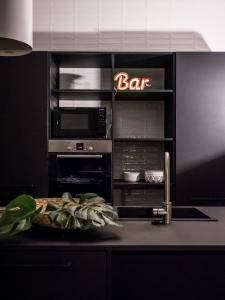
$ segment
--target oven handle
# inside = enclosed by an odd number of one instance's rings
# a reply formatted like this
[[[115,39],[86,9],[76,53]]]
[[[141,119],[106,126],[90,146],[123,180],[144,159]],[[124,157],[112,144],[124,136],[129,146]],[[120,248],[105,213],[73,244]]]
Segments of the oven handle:
[[[104,155],[99,155],[89,154],[85,155],[87,154],[81,154],[65,155],[57,154],[57,158],[88,158],[86,159],[91,158],[102,158],[103,156]]]

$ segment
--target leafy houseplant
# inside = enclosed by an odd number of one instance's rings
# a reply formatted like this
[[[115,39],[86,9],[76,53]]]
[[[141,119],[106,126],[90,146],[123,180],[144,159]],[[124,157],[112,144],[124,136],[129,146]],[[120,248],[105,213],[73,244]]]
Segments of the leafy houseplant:
[[[95,194],[84,194],[74,198],[68,193],[64,193],[62,198],[57,198],[35,199],[28,195],[22,195],[17,197],[8,204],[0,220],[0,234],[15,234],[30,229],[33,223],[54,228],[63,229],[78,229],[85,230],[95,228],[99,228],[107,225],[121,226],[114,220],[118,217],[112,206],[106,204],[104,199]]]

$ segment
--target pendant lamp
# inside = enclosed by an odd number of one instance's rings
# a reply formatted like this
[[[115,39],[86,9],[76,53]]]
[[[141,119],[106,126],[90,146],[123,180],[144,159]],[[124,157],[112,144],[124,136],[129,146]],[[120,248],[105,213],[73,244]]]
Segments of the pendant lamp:
[[[27,54],[32,51],[33,41],[33,0],[0,0],[0,56],[18,56]]]

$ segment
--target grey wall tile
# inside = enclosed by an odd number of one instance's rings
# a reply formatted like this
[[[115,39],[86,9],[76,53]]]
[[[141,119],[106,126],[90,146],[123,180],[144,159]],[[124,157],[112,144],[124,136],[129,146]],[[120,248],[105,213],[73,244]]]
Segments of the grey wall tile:
[[[115,107],[115,119],[114,134],[116,138],[164,138],[164,102],[160,101],[139,101],[137,98],[137,101],[117,101]]]
[[[162,202],[164,198],[164,191],[162,190],[152,189],[145,190],[141,189],[123,190],[114,190],[114,205],[119,206],[161,206]]]
[[[116,142],[114,148],[114,164],[113,168],[114,172],[114,179],[123,179],[123,171],[134,171],[141,172],[141,178],[143,179],[145,170],[164,170],[164,143],[140,142]]]
[[[214,47],[214,50],[223,50],[215,48],[220,45],[224,45],[225,41],[223,29],[224,22],[221,13],[224,9],[223,0],[216,4],[222,9],[212,10],[209,8],[214,6],[213,2],[204,4],[204,8],[210,13],[210,20],[216,20],[210,22],[206,14],[202,14],[202,6],[195,3],[195,13],[193,16],[193,9],[191,4],[194,0],[185,1],[167,0],[116,0],[112,1],[100,0],[33,0],[34,4],[34,50],[97,51],[144,51],[148,52],[153,51],[209,51],[210,49],[203,37],[207,37]],[[187,12],[191,12],[192,21],[193,27],[189,26],[190,20]],[[221,22],[219,28],[217,22]]]

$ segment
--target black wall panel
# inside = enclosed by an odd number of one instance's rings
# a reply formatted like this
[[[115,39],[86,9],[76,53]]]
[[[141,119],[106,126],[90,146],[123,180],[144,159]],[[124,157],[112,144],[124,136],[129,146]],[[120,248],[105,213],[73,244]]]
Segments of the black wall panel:
[[[176,56],[176,204],[188,204],[211,205],[224,204],[225,194],[225,53],[177,53]]]
[[[46,52],[34,52],[31,54],[19,57],[0,57],[0,132],[1,136],[0,157],[0,204],[7,202],[17,195],[23,193],[27,193],[36,196],[46,196],[48,192],[47,170],[47,124],[48,82],[48,65]]]

